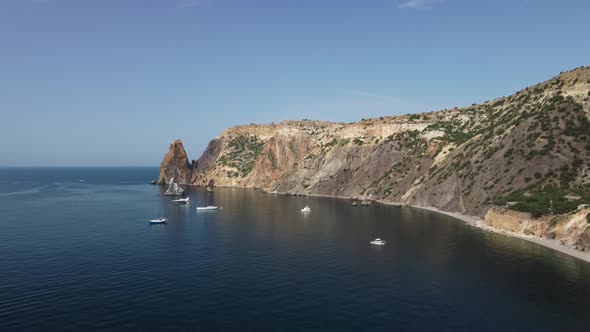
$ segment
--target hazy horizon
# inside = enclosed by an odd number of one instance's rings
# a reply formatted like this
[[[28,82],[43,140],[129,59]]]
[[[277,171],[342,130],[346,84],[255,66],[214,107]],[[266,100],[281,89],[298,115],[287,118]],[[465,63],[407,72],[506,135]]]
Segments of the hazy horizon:
[[[585,42],[590,26],[590,3],[580,0],[561,1],[504,0],[478,4],[465,0],[379,0],[368,3],[360,1],[295,1],[169,0],[141,1],[7,0],[0,3],[0,39],[4,45],[0,57],[0,106],[4,113],[0,128],[0,167],[158,166],[172,140],[182,139],[190,159],[197,159],[212,138],[234,125],[304,119],[350,122],[365,118],[433,111],[476,103],[507,95],[576,67],[589,65],[590,44]]]

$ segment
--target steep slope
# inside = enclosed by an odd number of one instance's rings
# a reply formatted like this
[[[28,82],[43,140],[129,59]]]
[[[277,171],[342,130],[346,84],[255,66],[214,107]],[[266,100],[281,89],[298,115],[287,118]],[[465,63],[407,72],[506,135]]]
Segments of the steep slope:
[[[491,206],[511,200],[518,201],[512,208],[538,215],[569,212],[575,209],[574,205],[590,199],[590,67],[580,67],[510,96],[467,107],[420,114],[370,119],[348,124],[311,121],[286,121],[279,124],[240,126],[228,129],[214,139],[191,171],[186,154],[174,152],[178,160],[164,164],[160,178],[162,183],[174,175],[184,183],[201,185],[214,178],[217,185],[252,188],[289,193],[360,197],[371,192],[376,199],[398,203],[434,207],[444,210],[483,216]],[[565,202],[563,195],[577,193],[581,198],[579,202]],[[173,165],[179,165],[175,172]]]
[[[165,155],[160,167],[160,175],[158,181],[159,184],[165,184],[173,178],[176,181],[180,183],[191,183],[192,173],[192,169],[189,163],[187,155],[181,140],[176,140],[170,145],[168,153]]]

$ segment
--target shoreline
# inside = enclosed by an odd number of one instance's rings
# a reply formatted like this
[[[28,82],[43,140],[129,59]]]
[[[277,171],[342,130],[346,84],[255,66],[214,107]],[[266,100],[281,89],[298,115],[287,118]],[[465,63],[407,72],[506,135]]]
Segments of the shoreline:
[[[413,205],[407,205],[397,202],[391,202],[380,200],[374,200],[373,202],[391,206],[404,207],[410,207],[429,211],[446,215],[464,222],[468,225],[484,231],[490,232],[509,237],[528,241],[545,247],[581,260],[590,264],[590,252],[583,252],[561,244],[558,240],[554,240],[545,238],[540,238],[506,231],[482,224],[483,218],[464,214],[457,212],[444,211],[434,207]],[[234,187],[222,186],[221,187],[231,188],[252,189],[259,190],[267,194],[276,195],[289,195],[328,198],[334,198],[358,201],[360,199],[342,196],[314,194],[291,194],[283,192],[272,193],[261,188]],[[202,187],[198,185],[189,185],[191,186]]]
[[[524,235],[522,234],[506,231],[482,224],[483,219],[475,216],[472,216],[454,212],[443,211],[433,207],[411,206],[412,207],[439,213],[464,221],[467,224],[482,230],[509,237],[523,240],[531,242],[545,247],[581,260],[590,264],[590,252],[583,252],[561,244],[559,240],[555,240]],[[384,204],[395,205],[394,203],[381,202]]]
[[[590,263],[590,252],[583,252],[561,244],[559,240],[555,240],[544,238],[540,238],[506,231],[482,224],[483,218],[464,214],[457,212],[444,211],[434,207],[411,205],[407,205],[409,207],[425,210],[446,215],[464,222],[468,225],[479,229],[485,231],[513,238],[515,238],[531,242],[581,260],[587,263]],[[329,195],[307,194],[301,194],[304,196],[318,197],[337,198],[350,200],[350,197],[335,196]],[[398,202],[391,202],[379,200],[375,200],[374,202],[386,205],[400,207],[407,207],[403,204]]]

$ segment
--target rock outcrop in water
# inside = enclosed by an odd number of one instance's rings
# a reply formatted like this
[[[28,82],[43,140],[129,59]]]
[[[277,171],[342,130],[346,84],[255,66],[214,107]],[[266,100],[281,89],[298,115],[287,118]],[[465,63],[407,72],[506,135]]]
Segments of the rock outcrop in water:
[[[172,177],[185,184],[204,185],[212,178],[218,186],[246,187],[295,194],[314,194],[359,198],[371,193],[375,199],[403,204],[435,207],[442,210],[482,216],[493,206],[509,204],[512,209],[528,212],[537,217],[551,213],[564,214],[575,210],[573,204],[590,203],[590,67],[582,67],[562,74],[538,85],[521,90],[515,94],[472,106],[419,114],[369,119],[349,124],[313,121],[286,121],[279,124],[240,126],[228,129],[210,142],[205,152],[191,169],[180,140],[174,143],[162,162],[160,184]],[[561,197],[572,193],[582,197],[576,202],[567,202]],[[588,236],[586,231],[581,231],[576,237]]]
[[[179,183],[184,184],[191,183],[192,171],[186,152],[182,143],[180,140],[176,140],[170,145],[168,153],[165,155],[160,167],[160,175],[158,181],[159,184],[165,184],[173,178]]]

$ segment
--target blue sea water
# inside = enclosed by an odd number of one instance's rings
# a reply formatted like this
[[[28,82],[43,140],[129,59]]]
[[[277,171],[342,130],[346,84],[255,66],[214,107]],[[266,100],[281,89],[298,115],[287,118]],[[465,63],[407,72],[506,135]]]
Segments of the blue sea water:
[[[254,190],[219,188],[212,194],[197,188],[186,188],[192,204],[185,206],[174,205],[161,194],[163,188],[147,184],[158,175],[158,168],[0,168],[0,331],[23,330],[177,330],[226,331],[586,331],[590,325],[590,264],[529,242],[480,231],[450,217],[423,210],[375,205],[369,208],[352,207],[347,200],[270,195]],[[196,205],[222,205],[223,211],[196,213]],[[149,225],[149,219],[163,214],[169,218],[168,225]],[[370,246],[369,241],[378,236],[389,242],[383,247]],[[313,209],[308,216],[299,211],[306,203]]]

